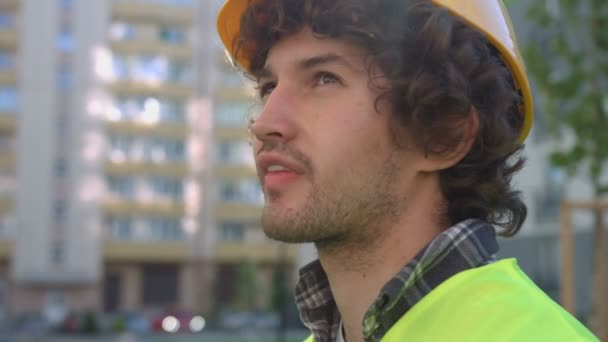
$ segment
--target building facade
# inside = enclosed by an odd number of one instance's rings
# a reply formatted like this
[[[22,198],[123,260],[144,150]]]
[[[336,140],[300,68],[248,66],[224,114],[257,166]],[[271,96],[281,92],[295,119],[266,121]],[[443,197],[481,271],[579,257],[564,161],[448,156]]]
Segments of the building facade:
[[[204,216],[209,141],[212,117],[207,77],[209,66],[208,50],[202,45],[210,23],[204,1],[130,1],[24,0],[1,2],[0,17],[7,24],[0,29],[0,56],[7,64],[0,75],[1,136],[6,145],[2,175],[7,179],[2,203],[3,242],[1,252],[5,311],[13,315],[40,310],[50,317],[59,317],[69,311],[93,310],[97,311],[160,310],[171,306],[202,312],[211,306],[210,283],[213,276],[212,251]]]
[[[51,320],[60,321],[67,313],[91,310],[98,312],[142,311],[147,312],[176,308],[205,313],[220,309],[268,309],[271,305],[274,277],[280,265],[293,274],[297,251],[266,239],[258,223],[263,202],[248,141],[246,116],[253,103],[245,83],[227,61],[213,27],[220,1],[192,0],[3,0],[0,4],[0,317],[16,317],[24,313],[41,312]],[[244,282],[257,292],[246,304],[238,300]]]

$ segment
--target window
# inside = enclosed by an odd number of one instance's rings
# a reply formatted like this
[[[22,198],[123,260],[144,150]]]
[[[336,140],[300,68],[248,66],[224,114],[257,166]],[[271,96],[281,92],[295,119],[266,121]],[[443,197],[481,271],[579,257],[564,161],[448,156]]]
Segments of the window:
[[[60,136],[65,136],[63,135],[67,134],[69,121],[65,115],[59,115],[56,120],[56,126],[57,134]]]
[[[109,31],[109,35],[112,40],[131,40],[135,39],[136,35],[136,30],[134,26],[130,24],[119,22],[115,22],[110,25]]]
[[[60,90],[68,90],[72,88],[73,84],[73,75],[72,71],[70,67],[66,65],[61,65],[57,70],[56,80],[57,86]]]
[[[130,59],[129,64],[130,68],[129,73],[131,79],[139,81],[158,82],[163,82],[168,79],[169,69],[169,60],[165,57],[143,56],[135,57]]]
[[[131,218],[125,217],[111,217],[106,220],[106,223],[110,237],[115,239],[122,240],[128,240],[133,238],[132,226],[132,222]]]
[[[185,110],[183,101],[169,100],[162,100],[161,103],[161,121],[170,122],[185,122]]]
[[[74,40],[72,28],[67,25],[62,25],[59,30],[56,40],[56,46],[59,51],[64,53],[68,53],[73,51],[74,47]]]
[[[192,72],[192,68],[191,64],[183,63],[173,62],[169,64],[168,76],[168,80],[172,82],[187,84],[193,82]]]
[[[148,219],[149,237],[154,240],[172,241],[181,240],[184,238],[182,227],[179,219],[173,218],[152,218]]]
[[[7,135],[0,135],[0,153],[4,153],[12,151],[14,147],[15,138],[13,136]]]
[[[59,0],[59,4],[62,9],[65,10],[69,10],[73,8],[74,4],[74,0]]]
[[[119,114],[120,120],[133,120],[137,118],[143,110],[144,103],[146,98],[140,97],[137,98],[120,98],[116,101],[114,106]]]
[[[175,162],[185,161],[185,144],[183,140],[155,138],[151,138],[143,141],[144,146],[143,159],[146,160],[156,162],[164,162],[168,161]]]
[[[55,162],[55,175],[58,177],[65,177],[65,176],[67,172],[67,161],[64,159],[57,159]]]
[[[165,151],[168,159],[172,161],[183,161],[185,158],[185,145],[183,140],[167,140],[164,144]]]
[[[5,29],[10,28],[14,26],[14,16],[10,13],[2,11],[0,11],[0,29]]]
[[[133,138],[125,136],[117,135],[112,135],[110,138],[110,146],[112,150],[128,151],[133,143]]]
[[[55,211],[54,216],[56,220],[63,220],[65,217],[66,212],[65,205],[63,202],[56,202],[55,205],[54,209]]]
[[[8,112],[12,112],[17,110],[18,104],[18,97],[16,89],[13,87],[0,87],[0,111]]]
[[[52,246],[51,253],[51,259],[54,265],[62,264],[64,259],[64,251],[63,244],[59,242],[55,242]]]
[[[114,55],[113,58],[112,64],[114,77],[118,80],[123,81],[128,79],[128,68],[126,58],[122,56],[116,55]]]
[[[135,192],[134,180],[130,177],[111,176],[107,179],[109,191],[114,195],[120,197],[124,199],[133,199]]]
[[[243,241],[244,239],[245,226],[241,223],[221,223],[219,229],[220,227],[219,236],[220,240],[225,241]]]
[[[233,102],[235,103],[223,103],[218,106],[215,112],[215,119],[217,123],[223,126],[240,127],[245,127],[247,124],[249,115],[251,109],[247,103]]]
[[[258,181],[254,179],[249,180],[245,179],[246,180],[232,181],[225,181],[220,184],[220,197],[222,201],[253,203],[262,203],[263,199],[263,195]]]
[[[165,27],[160,29],[159,33],[159,37],[161,41],[172,43],[182,43],[186,41],[186,35],[184,31],[178,28],[172,27]]]
[[[122,120],[139,121],[146,115],[145,108],[146,102],[151,103],[158,103],[159,107],[159,121],[164,122],[185,122],[185,110],[183,101],[142,97],[130,98],[123,98],[115,99],[114,106],[117,113],[117,119]]]
[[[183,199],[183,181],[180,179],[175,179],[160,177],[154,177],[150,179],[150,185],[153,190],[158,196],[169,197],[175,200]]]
[[[4,70],[13,68],[14,60],[13,55],[9,53],[5,52],[0,52],[0,70]]]
[[[217,147],[218,149],[217,154],[219,162],[232,165],[254,165],[254,161],[253,154],[251,147],[248,142],[242,141],[232,141],[230,142],[221,142]]]

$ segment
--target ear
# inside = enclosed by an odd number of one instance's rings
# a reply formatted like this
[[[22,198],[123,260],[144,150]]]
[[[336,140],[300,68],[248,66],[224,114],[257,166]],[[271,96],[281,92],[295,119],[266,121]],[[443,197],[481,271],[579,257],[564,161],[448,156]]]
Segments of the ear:
[[[479,132],[480,123],[479,112],[472,106],[470,112],[465,117],[461,117],[453,120],[449,126],[454,133],[453,137],[448,138],[450,142],[455,142],[455,145],[444,143],[434,151],[428,151],[421,162],[419,170],[423,172],[435,172],[450,168],[458,163],[467,155],[476,139]]]

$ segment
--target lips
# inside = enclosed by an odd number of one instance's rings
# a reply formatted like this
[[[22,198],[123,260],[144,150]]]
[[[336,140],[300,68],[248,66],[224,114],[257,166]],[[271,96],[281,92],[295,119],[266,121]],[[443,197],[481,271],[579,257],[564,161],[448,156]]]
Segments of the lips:
[[[288,158],[285,157],[278,154],[265,152],[259,155],[256,161],[258,172],[259,175],[263,177],[270,173],[284,173],[288,172],[293,173],[300,175],[304,173],[304,169],[297,163]]]
[[[281,155],[274,153],[265,152],[260,154],[256,160],[257,167],[259,176],[263,186],[269,189],[277,190],[300,177],[304,172],[304,168],[299,164]]]

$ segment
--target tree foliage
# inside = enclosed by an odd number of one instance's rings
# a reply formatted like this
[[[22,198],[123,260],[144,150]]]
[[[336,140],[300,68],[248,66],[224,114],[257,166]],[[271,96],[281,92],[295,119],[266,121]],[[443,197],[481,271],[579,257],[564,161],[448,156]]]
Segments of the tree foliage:
[[[255,300],[257,293],[256,265],[252,262],[247,260],[240,263],[238,267],[236,293],[233,305],[237,310],[252,310],[255,305]]]
[[[608,184],[602,181],[601,175],[605,172],[606,163],[608,159],[608,0],[540,0],[532,2],[527,13],[533,26],[525,52],[525,56],[529,71],[536,87],[541,96],[536,99],[544,123],[552,134],[559,137],[564,133],[570,133],[574,138],[574,143],[556,149],[551,156],[551,162],[556,166],[568,170],[570,174],[581,173],[589,177],[593,185],[595,198],[608,192]]]

